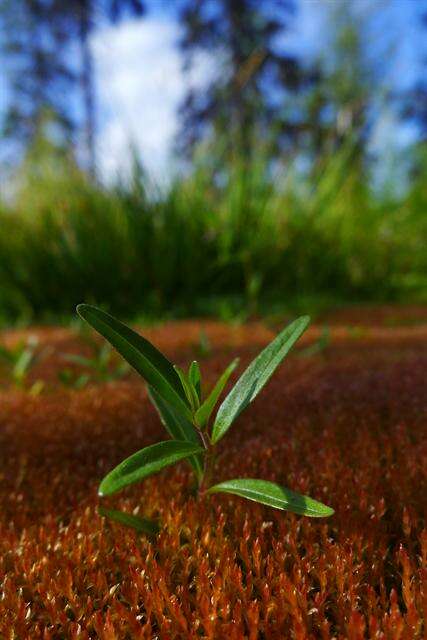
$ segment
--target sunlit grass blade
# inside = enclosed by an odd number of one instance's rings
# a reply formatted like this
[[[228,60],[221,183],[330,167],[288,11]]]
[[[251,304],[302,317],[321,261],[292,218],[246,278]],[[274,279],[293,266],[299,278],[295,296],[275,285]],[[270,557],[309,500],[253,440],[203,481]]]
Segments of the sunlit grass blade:
[[[79,315],[85,320],[113,346],[137,372],[171,404],[187,416],[192,416],[178,375],[173,366],[166,357],[147,340],[109,314],[95,307],[85,304],[80,304],[77,308]]]
[[[191,364],[189,368],[189,372],[188,376],[189,380],[193,386],[196,391],[200,403],[201,400],[201,374],[200,369],[198,363],[194,360]]]
[[[211,442],[216,443],[227,431],[236,418],[257,395],[267,382],[294,344],[306,329],[310,321],[308,315],[299,318],[286,327],[252,362],[239,379],[220,406],[214,423]]]
[[[132,455],[123,461],[116,467],[102,480],[98,492],[100,496],[105,496],[113,494],[131,484],[138,482],[151,475],[156,473],[165,467],[193,455],[203,453],[203,449],[200,446],[187,442],[171,440],[152,445],[143,449]]]
[[[98,510],[100,515],[123,525],[133,528],[139,533],[143,533],[149,536],[155,536],[160,530],[159,525],[155,522],[145,518],[141,518],[134,515],[117,510],[109,509],[100,506]]]
[[[254,479],[232,479],[213,486],[208,489],[207,493],[229,493],[279,509],[293,512],[297,514],[313,517],[326,517],[330,516],[334,513],[333,509],[309,497],[294,492],[275,483],[269,481]]]
[[[195,414],[196,423],[201,427],[207,423],[214,408],[230,376],[236,367],[240,359],[236,358],[226,369],[220,377],[209,395]]]
[[[171,437],[176,440],[185,441],[192,443],[196,445],[200,445],[200,438],[194,426],[187,418],[177,411],[162,398],[152,387],[148,387],[148,391],[149,397],[156,409],[164,426]],[[203,460],[201,456],[191,456],[188,460],[200,480],[203,471]]]

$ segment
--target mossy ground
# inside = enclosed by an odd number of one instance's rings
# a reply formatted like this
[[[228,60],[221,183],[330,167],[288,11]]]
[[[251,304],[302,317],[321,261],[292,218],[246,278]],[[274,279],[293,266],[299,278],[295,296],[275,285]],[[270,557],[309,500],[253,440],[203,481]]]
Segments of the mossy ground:
[[[126,455],[165,436],[140,380],[134,373],[117,382],[94,383],[81,390],[66,389],[56,381],[64,352],[88,352],[88,346],[66,329],[37,329],[41,345],[49,344],[53,348],[31,372],[28,384],[41,377],[47,384],[38,398],[12,386],[4,373],[0,395],[0,639],[5,639],[195,639],[364,639],[411,640],[425,637],[427,614],[427,313],[420,308],[415,315],[394,309],[364,314],[358,310],[326,319],[311,329],[251,407],[240,417],[222,442],[216,473],[218,479],[248,476],[274,480],[333,506],[337,513],[328,520],[312,520],[277,511],[231,496],[193,497],[191,473],[183,463],[108,500],[107,505],[161,520],[161,532],[153,541],[98,516],[97,486],[102,476]],[[146,333],[178,365],[198,357],[209,383],[235,355],[241,355],[241,369],[272,336],[274,331],[258,322],[239,327],[197,321],[163,325]],[[322,332],[321,324],[330,323],[329,341],[315,354],[303,351]],[[200,330],[209,338],[210,348],[200,357]],[[9,332],[2,337],[11,344],[27,333]]]

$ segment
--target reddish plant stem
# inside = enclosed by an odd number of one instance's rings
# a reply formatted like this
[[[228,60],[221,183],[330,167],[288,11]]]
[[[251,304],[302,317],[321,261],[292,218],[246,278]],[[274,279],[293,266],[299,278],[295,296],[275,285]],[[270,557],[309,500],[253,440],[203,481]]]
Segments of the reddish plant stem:
[[[199,434],[205,449],[205,458],[204,471],[201,479],[199,485],[199,494],[202,496],[210,485],[213,470],[214,460],[214,449],[211,443],[210,438],[207,432],[204,432],[199,429]]]

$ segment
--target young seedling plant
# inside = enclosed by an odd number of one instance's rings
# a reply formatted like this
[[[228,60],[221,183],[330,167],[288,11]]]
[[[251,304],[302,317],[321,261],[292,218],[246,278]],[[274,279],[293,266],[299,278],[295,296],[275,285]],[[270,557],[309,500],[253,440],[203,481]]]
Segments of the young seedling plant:
[[[213,412],[228,380],[237,365],[237,359],[229,365],[206,397],[202,393],[201,374],[197,361],[192,361],[187,373],[174,365],[146,339],[107,313],[91,305],[82,304],[77,307],[78,314],[106,339],[146,381],[150,398],[171,439],[147,447],[130,456],[106,475],[99,487],[99,496],[109,496],[134,483],[138,482],[168,466],[185,459],[190,464],[198,482],[200,494],[228,493],[261,503],[271,507],[313,517],[327,517],[334,513],[333,509],[309,497],[294,492],[273,482],[260,479],[242,478],[232,479],[212,485],[216,446],[240,414],[255,398],[307,327],[310,320],[308,316],[300,317],[285,328],[276,337],[251,363],[222,402],[213,418]],[[152,535],[157,530],[155,523],[122,512],[103,508],[100,512],[117,521]]]
[[[41,359],[50,352],[50,348],[46,348],[40,352],[37,352],[38,344],[38,339],[34,336],[30,336],[26,342],[20,342],[13,347],[9,348],[0,344],[0,362],[7,366],[13,383],[16,387],[23,390],[26,389],[26,381],[31,370],[37,361]],[[45,383],[41,380],[36,380],[28,390],[31,395],[37,395],[42,392]]]
[[[112,361],[112,348],[107,342],[100,346],[94,342],[93,347],[94,352],[92,357],[86,357],[76,354],[64,354],[63,359],[72,364],[82,367],[91,372],[78,375],[75,375],[71,369],[67,368],[60,371],[58,375],[60,380],[64,385],[77,389],[81,389],[93,378],[98,381],[103,382],[109,382],[123,378],[128,372],[130,368],[129,364],[125,361],[115,365]]]

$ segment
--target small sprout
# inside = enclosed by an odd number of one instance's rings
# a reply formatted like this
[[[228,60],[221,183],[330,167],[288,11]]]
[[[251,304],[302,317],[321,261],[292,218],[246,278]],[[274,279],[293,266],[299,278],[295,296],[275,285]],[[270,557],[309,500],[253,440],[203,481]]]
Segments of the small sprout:
[[[299,352],[299,357],[308,357],[320,354],[324,352],[329,346],[331,341],[330,330],[328,326],[324,326],[321,333],[319,337],[315,342]]]
[[[29,394],[35,397],[39,396],[43,391],[45,387],[45,383],[43,380],[39,379],[33,383],[29,389]]]
[[[90,375],[86,374],[77,375],[69,368],[65,368],[58,372],[58,378],[63,385],[77,390],[84,388],[90,380]]]
[[[0,344],[0,360],[8,369],[12,380],[15,386],[21,389],[25,389],[28,375],[36,362],[48,354],[52,349],[46,348],[38,352],[38,339],[34,336],[30,336],[26,342],[19,342],[16,346],[9,348]],[[43,381],[38,380],[30,387],[29,392],[33,395],[39,395],[42,391],[44,387]]]
[[[75,375],[70,368],[66,368],[59,372],[58,376],[60,381],[66,386],[76,389],[81,389],[88,383],[91,378],[104,382],[110,382],[121,378],[129,372],[130,368],[127,362],[122,362],[113,368],[112,363],[112,356],[113,352],[111,347],[107,342],[100,347],[94,340],[91,344],[95,354],[90,358],[75,354],[64,354],[62,358],[71,364],[80,366],[91,371],[91,374],[85,374]]]
[[[197,346],[197,351],[200,357],[201,358],[205,358],[210,355],[212,351],[212,347],[209,338],[204,329],[201,329],[199,336],[199,340]]]
[[[173,364],[147,340],[107,313],[90,305],[82,304],[77,307],[78,314],[104,337],[147,382],[149,397],[156,409],[171,439],[142,449],[122,462],[103,479],[99,488],[99,496],[110,495],[159,471],[165,467],[181,460],[187,460],[195,473],[201,494],[229,493],[273,507],[312,517],[327,517],[334,513],[333,509],[311,498],[296,493],[272,482],[258,479],[235,479],[212,485],[211,480],[214,463],[216,444],[226,433],[235,420],[256,397],[309,324],[309,316],[300,317],[284,329],[253,361],[243,373],[220,405],[212,421],[212,414],[227,383],[238,362],[234,360],[223,373],[207,397],[203,398],[201,374],[197,361],[192,362],[187,373]],[[143,527],[131,516],[118,512],[103,510],[103,514],[143,532]]]

